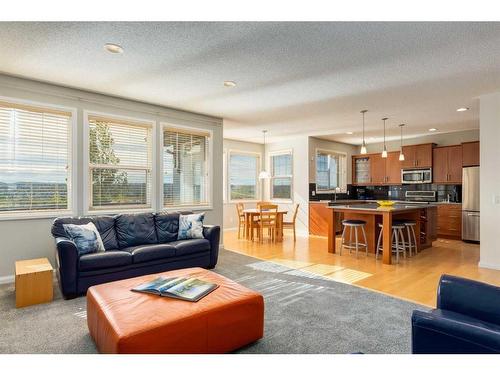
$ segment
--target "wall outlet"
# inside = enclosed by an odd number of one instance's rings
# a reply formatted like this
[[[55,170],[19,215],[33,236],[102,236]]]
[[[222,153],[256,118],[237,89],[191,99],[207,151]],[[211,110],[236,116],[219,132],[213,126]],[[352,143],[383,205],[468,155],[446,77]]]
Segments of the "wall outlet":
[[[497,205],[500,205],[500,195],[498,194],[494,194],[493,197],[493,203]]]

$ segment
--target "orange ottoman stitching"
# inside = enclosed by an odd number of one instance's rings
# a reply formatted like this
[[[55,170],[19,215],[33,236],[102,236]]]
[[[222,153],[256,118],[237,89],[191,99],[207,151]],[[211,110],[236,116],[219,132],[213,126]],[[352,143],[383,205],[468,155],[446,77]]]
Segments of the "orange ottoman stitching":
[[[189,268],[102,284],[89,288],[87,294],[87,322],[90,333],[100,353],[226,353],[242,347],[263,337],[264,313],[264,303],[262,295],[255,292],[213,272],[200,268]],[[218,284],[220,287],[196,303],[134,292],[129,289],[160,275],[170,277],[190,276]]]

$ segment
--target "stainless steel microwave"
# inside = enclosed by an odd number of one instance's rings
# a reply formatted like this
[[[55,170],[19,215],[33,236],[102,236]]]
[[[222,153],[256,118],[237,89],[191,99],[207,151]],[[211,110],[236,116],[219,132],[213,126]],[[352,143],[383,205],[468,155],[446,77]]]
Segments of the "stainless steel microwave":
[[[426,169],[403,169],[401,173],[402,184],[415,184],[432,183],[432,168]]]

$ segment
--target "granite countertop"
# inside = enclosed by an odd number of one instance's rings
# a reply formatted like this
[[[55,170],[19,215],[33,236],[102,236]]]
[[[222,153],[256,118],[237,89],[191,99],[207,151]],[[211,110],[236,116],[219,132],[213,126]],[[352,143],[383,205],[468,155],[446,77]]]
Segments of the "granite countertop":
[[[330,208],[346,210],[354,210],[352,211],[361,210],[365,210],[377,212],[385,211],[394,212],[400,212],[409,211],[417,209],[427,208],[436,206],[436,204],[426,204],[428,203],[420,204],[409,204],[397,203],[392,206],[380,206],[376,203],[358,203],[356,204],[351,204],[341,205],[329,206]]]

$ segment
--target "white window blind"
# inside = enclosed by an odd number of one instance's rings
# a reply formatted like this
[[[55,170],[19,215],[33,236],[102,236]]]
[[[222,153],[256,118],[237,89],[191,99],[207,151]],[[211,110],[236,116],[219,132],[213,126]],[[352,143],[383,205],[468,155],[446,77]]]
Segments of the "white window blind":
[[[285,199],[287,200],[292,199],[293,165],[292,154],[291,152],[278,153],[280,154],[271,155],[271,199]]]
[[[90,189],[89,210],[99,210],[125,208],[151,208],[152,178],[152,125],[96,116],[89,116],[88,120],[89,126],[89,175]]]
[[[163,134],[163,177],[164,207],[187,206],[204,206],[209,205],[209,167],[208,158],[210,136],[209,133],[171,128],[165,128]]]
[[[234,152],[230,152],[229,161],[229,182],[230,200],[254,200],[258,199],[258,175],[260,167],[260,157],[256,155]]]
[[[318,150],[316,156],[316,189],[320,191],[323,190],[332,190],[339,188],[344,192],[346,189],[346,155],[338,153],[327,151]]]
[[[0,102],[0,215],[10,215],[14,213],[47,212],[56,212],[70,209],[71,173],[70,169],[71,151],[71,112]]]

